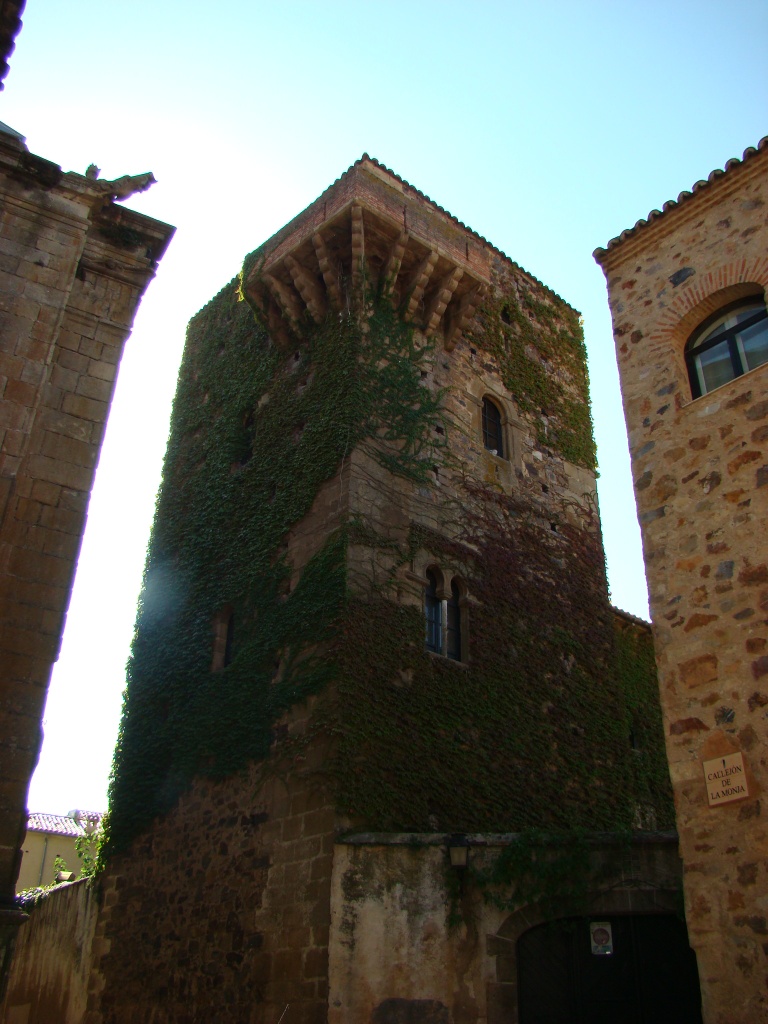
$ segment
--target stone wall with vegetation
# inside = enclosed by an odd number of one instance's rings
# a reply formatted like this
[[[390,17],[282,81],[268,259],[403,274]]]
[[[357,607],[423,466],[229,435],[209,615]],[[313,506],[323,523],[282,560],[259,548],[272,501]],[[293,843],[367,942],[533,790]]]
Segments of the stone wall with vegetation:
[[[221,1022],[277,1020],[289,1002],[296,1021],[325,1021],[332,839],[342,829],[542,831],[571,835],[597,829],[629,832],[636,818],[629,713],[608,598],[594,492],[594,453],[588,407],[584,345],[578,316],[565,302],[497,253],[489,296],[452,352],[405,320],[365,279],[345,311],[303,324],[294,344],[277,344],[231,282],[190,323],[137,624],[103,848],[105,901],[88,1024],[158,1020],[195,1020],[214,1011]],[[427,565],[438,565],[464,582],[464,655],[458,663],[424,649],[423,587]],[[495,456],[482,445],[480,410],[489,394],[503,411],[507,453]],[[217,631],[223,612],[231,630],[228,663],[216,662]],[[658,791],[654,811],[660,826],[672,818],[667,792]],[[258,251],[245,259],[244,278],[260,265]],[[535,770],[535,793],[524,781]]]
[[[666,914],[679,912],[679,861],[674,837],[590,844],[574,854],[572,846],[535,852],[561,880],[544,902],[522,893],[530,879],[520,867],[533,865],[532,850],[520,836],[473,835],[468,867],[462,871],[450,866],[445,836],[409,834],[382,836],[350,836],[336,844],[332,882],[333,917],[331,926],[329,1024],[403,1024],[480,1024],[517,1024],[519,979],[515,943],[521,933],[553,917],[574,916],[587,944],[589,920],[625,913]],[[552,972],[552,964],[542,964],[543,971]]]

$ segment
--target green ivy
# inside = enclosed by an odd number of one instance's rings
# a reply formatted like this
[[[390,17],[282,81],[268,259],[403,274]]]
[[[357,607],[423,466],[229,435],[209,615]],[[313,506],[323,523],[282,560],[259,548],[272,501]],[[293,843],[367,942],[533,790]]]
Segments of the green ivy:
[[[399,320],[388,303],[373,304],[364,319],[331,314],[321,326],[307,324],[302,342],[286,352],[275,347],[232,281],[190,324],[140,604],[110,791],[110,815],[105,827],[104,854],[123,846],[155,816],[170,809],[195,775],[221,778],[268,754],[275,722],[289,706],[324,688],[335,672],[333,656],[319,656],[334,636],[346,601],[346,524],[343,518],[291,590],[285,536],[309,511],[321,485],[335,475],[356,448],[366,451],[390,472],[423,484],[436,457],[435,422],[441,422],[442,395],[421,385],[421,367],[433,356],[430,346],[416,346],[412,329]],[[211,672],[213,618],[226,605],[234,612],[234,658],[223,671]]]
[[[567,833],[532,829],[521,834],[481,868],[472,870],[472,881],[483,893],[485,901],[507,913],[521,906],[539,904],[545,916],[561,917],[584,912],[590,879],[594,870],[593,852],[587,833],[580,828]]]
[[[538,300],[528,291],[523,291],[521,300],[511,287],[489,297],[479,312],[478,327],[473,334],[473,342],[490,352],[496,359],[504,385],[514,398],[520,410],[529,420],[539,444],[556,452],[565,460],[592,470],[596,470],[596,451],[591,422],[586,350],[580,316],[560,298],[550,293],[547,301]]]
[[[137,621],[101,856],[126,847],[198,777],[225,778],[269,757],[280,716],[310,695],[319,695],[304,743],[322,735],[331,740],[325,772],[340,811],[357,825],[379,830],[437,831],[618,830],[631,827],[637,797],[663,804],[668,793],[654,789],[656,764],[639,775],[629,747],[630,717],[655,700],[645,666],[636,676],[632,651],[616,644],[607,597],[598,523],[585,512],[579,525],[522,492],[513,497],[465,478],[455,503],[432,502],[451,520],[450,529],[411,527],[405,540],[382,536],[370,520],[341,515],[296,579],[286,557],[288,532],[309,513],[323,485],[339,474],[354,451],[363,451],[394,477],[434,499],[434,467],[454,468],[442,392],[424,387],[423,378],[435,355],[383,300],[370,298],[361,316],[332,313],[319,325],[307,320],[295,345],[276,347],[232,281],[190,323]],[[543,442],[580,465],[594,465],[583,347],[578,321],[567,307],[527,299],[526,312],[506,295],[503,309],[486,305],[474,336],[499,362],[503,379]],[[421,607],[398,603],[387,576],[362,594],[346,576],[351,544],[385,556],[394,571],[422,548],[463,574],[471,597],[468,664],[459,664],[426,653]],[[233,658],[226,668],[212,672],[213,618],[226,606],[234,613]],[[244,273],[258,266],[259,253],[246,258]],[[658,742],[648,758],[664,758]]]
[[[461,571],[471,595],[468,665],[431,655],[424,648],[424,625],[420,607],[397,605],[383,595],[349,604],[338,649],[339,679],[329,720],[340,722],[335,772],[339,806],[357,826],[384,831],[521,832],[529,829],[623,831],[632,828],[636,806],[628,713],[614,642],[612,615],[606,597],[602,551],[596,522],[579,527],[562,517],[543,525],[529,499],[503,495],[481,484],[466,484],[463,535],[453,542],[421,528],[411,544],[433,553],[437,562]],[[360,685],[360,652],[365,652],[365,686]],[[663,804],[666,794],[659,791],[654,800]]]
[[[658,697],[658,687],[653,639],[648,627],[625,622],[617,618],[615,624],[615,643],[617,674],[623,690],[632,749],[632,789],[638,810],[634,824],[647,828],[670,829],[675,827],[673,796],[666,756],[661,709]]]

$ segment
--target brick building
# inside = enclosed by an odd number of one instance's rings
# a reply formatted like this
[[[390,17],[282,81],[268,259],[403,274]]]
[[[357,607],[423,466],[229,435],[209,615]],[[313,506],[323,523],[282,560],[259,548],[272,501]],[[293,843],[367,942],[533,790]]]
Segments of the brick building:
[[[190,321],[140,609],[110,800],[102,906],[94,946],[88,1024],[213,1020],[224,1022],[510,1022],[539,1013],[604,1012],[609,998],[628,1021],[696,1020],[697,990],[684,931],[672,915],[679,879],[650,640],[646,626],[609,608],[595,499],[595,465],[579,313],[514,262],[377,161],[364,156],[310,206],[244,261],[242,272]],[[450,852],[468,854],[468,867],[452,867]]]
[[[14,894],[27,818],[26,796],[41,742],[41,720],[52,666],[57,657],[90,493],[121,354],[139,302],[172,235],[173,228],[114,203],[153,183],[151,174],[110,182],[63,171],[57,164],[30,153],[21,134],[0,123],[0,534],[0,978],[11,939],[23,917],[15,908]],[[5,75],[23,4],[3,2],[0,8],[1,75]]]
[[[768,889],[768,830],[765,819],[768,645],[768,324],[765,289],[768,282],[768,139],[644,219],[594,254],[607,279],[648,581],[666,738],[685,876],[686,913],[691,943],[698,956],[706,1024],[737,1024],[768,1019],[766,964],[766,893]]]

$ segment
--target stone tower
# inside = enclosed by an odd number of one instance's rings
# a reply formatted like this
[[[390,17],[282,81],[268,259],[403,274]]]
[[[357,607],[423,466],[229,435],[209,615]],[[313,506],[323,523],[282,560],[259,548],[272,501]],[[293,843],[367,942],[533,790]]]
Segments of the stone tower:
[[[578,314],[554,293],[399,177],[365,155],[300,215],[245,260],[242,271],[190,323],[141,604],[115,767],[89,1021],[277,1021],[448,1020],[502,1020],[517,1005],[512,936],[522,917],[490,944],[509,912],[483,909],[478,871],[472,887],[457,887],[445,851],[455,833],[476,861],[544,828],[564,838],[670,824],[648,673],[621,670],[618,650],[645,643],[642,626],[625,621],[616,632],[605,585],[583,339]],[[670,843],[662,837],[658,860],[627,871],[627,877],[653,877],[643,908],[659,910]],[[450,930],[463,898],[476,900],[476,923]],[[604,893],[638,907],[614,878]]]
[[[765,291],[768,280],[768,139],[679,196],[595,253],[607,279],[647,572],[667,748],[685,873],[686,912],[691,940],[699,961],[706,1024],[735,1024],[768,1019],[766,976],[766,891],[768,887],[768,831],[765,818],[768,652],[768,320]]]

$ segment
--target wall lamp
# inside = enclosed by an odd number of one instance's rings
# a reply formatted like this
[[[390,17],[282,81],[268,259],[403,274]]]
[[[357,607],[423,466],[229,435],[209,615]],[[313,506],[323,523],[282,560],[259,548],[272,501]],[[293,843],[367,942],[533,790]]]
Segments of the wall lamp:
[[[447,837],[446,843],[448,848],[451,866],[461,871],[467,868],[470,843],[466,834],[454,834]]]

